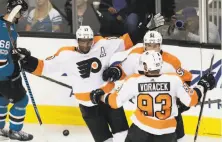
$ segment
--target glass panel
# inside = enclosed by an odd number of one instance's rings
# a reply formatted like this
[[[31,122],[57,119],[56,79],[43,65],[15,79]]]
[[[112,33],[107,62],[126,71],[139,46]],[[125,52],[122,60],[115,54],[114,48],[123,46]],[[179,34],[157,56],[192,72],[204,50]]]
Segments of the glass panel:
[[[209,19],[208,28],[208,43],[213,43],[220,44],[221,42],[221,23],[222,25],[221,20],[221,0],[208,0],[208,18],[209,16],[208,21]]]
[[[98,15],[96,13],[95,9],[93,7],[93,0],[76,0],[77,12],[77,17],[78,25],[89,25],[93,30],[95,34],[98,33],[99,33],[100,27],[100,23]],[[98,3],[97,6],[98,7],[99,7]]]
[[[95,33],[100,33],[104,35],[121,35],[127,32],[132,33],[136,32],[136,30],[140,22],[146,22],[146,18],[148,14],[153,13],[154,15],[155,11],[155,0],[131,0],[130,2],[127,0],[88,0],[87,2],[83,0],[77,0],[78,6],[79,23],[85,25],[90,25],[93,29]],[[165,16],[169,18],[173,15],[173,5],[170,4],[174,1],[175,0],[161,0],[161,1],[165,7],[163,7],[163,10],[166,11]],[[84,10],[86,6],[80,4],[81,3],[85,3],[85,5],[87,5],[87,10]],[[93,8],[91,5],[94,3],[94,4]],[[83,19],[83,22],[80,21]],[[83,11],[85,11],[84,15]]]
[[[200,41],[199,32],[199,25],[198,6],[198,0],[188,0],[190,1],[184,0],[175,0],[175,15],[172,16],[171,19],[166,18],[166,22],[165,26],[161,27],[160,30],[160,31],[163,35],[164,39],[170,39],[181,40],[198,42]],[[162,8],[164,6],[165,8],[165,5],[162,4]],[[165,11],[162,11],[163,15]]]
[[[6,8],[7,2],[6,0],[0,0],[0,14],[2,15],[6,13],[7,12]]]
[[[69,0],[27,0],[27,2],[29,6],[29,8],[27,12],[24,16],[22,20],[21,19],[17,26],[18,31],[23,31],[42,32],[55,32],[70,33],[71,31],[68,20],[67,12],[71,11],[73,9],[69,7],[68,2],[67,3],[65,2]]]

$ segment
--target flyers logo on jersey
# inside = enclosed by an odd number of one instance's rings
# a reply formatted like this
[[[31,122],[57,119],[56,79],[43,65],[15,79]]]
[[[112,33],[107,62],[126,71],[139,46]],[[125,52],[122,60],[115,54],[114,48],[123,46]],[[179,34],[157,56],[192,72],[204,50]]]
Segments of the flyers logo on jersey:
[[[82,75],[79,75],[83,78],[86,78],[90,77],[90,73],[93,72],[91,73],[96,73],[100,71],[102,67],[101,61],[98,58],[94,57],[92,58],[78,62],[79,63],[75,63],[78,65],[79,73]]]

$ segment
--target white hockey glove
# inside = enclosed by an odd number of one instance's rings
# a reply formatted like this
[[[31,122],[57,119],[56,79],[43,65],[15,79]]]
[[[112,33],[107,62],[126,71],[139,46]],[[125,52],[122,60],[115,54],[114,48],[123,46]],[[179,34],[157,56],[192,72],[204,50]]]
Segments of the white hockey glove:
[[[145,26],[150,30],[154,30],[159,27],[164,25],[165,20],[163,16],[159,13],[158,14],[157,13],[154,17],[153,14],[150,15],[146,18],[149,20],[147,25]]]

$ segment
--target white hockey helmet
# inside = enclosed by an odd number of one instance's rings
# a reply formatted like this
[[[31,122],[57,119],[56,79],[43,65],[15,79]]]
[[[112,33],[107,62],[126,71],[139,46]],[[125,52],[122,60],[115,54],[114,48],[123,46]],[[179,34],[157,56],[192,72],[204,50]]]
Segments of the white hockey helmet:
[[[162,57],[162,55],[160,53],[153,50],[149,50],[151,51],[147,51],[142,54],[140,58],[140,63],[141,69],[144,69],[144,72],[152,71],[156,70],[160,70],[162,67],[163,62]]]
[[[162,44],[162,36],[159,32],[155,31],[148,31],[145,35],[143,39],[144,46],[146,43],[155,43]]]
[[[77,41],[79,39],[93,39],[94,38],[94,34],[90,26],[80,26],[78,30],[76,32],[76,37]]]

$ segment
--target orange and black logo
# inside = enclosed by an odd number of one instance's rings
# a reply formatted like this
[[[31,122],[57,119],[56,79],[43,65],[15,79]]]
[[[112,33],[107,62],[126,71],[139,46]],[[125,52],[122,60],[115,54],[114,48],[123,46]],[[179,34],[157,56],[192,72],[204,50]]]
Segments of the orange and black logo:
[[[102,67],[101,61],[97,58],[94,57],[92,58],[78,62],[79,63],[75,63],[78,65],[79,73],[82,75],[79,75],[83,78],[87,78],[90,77],[90,73],[93,72],[91,73],[96,73],[100,71]]]

